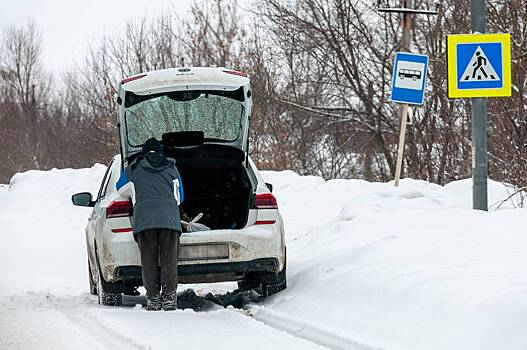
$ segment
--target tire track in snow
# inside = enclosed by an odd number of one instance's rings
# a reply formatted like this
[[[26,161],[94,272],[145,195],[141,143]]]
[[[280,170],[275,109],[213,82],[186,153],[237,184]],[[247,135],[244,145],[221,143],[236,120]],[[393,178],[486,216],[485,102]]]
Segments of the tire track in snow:
[[[92,339],[103,347],[109,350],[121,349],[140,350],[146,350],[151,348],[149,347],[138,344],[125,336],[113,331],[113,330],[102,323],[95,317],[87,314],[88,313],[79,313],[63,310],[59,310],[66,318],[69,321],[76,327]]]
[[[10,301],[14,302],[20,307],[32,310],[36,307],[55,310],[62,314],[67,321],[80,332],[88,337],[89,340],[94,342],[102,348],[110,350],[120,349],[141,350],[149,349],[149,347],[139,344],[123,335],[116,332],[104,324],[94,316],[89,314],[88,310],[98,305],[94,304],[91,296],[57,296],[47,293],[30,292],[24,294],[16,295],[10,297]]]
[[[303,339],[333,350],[382,350],[382,348],[375,347],[356,341],[347,338],[318,327],[311,325],[304,321],[299,320],[282,315],[259,306],[251,306],[244,311],[246,315],[271,327],[289,334],[297,338]]]
[[[344,337],[308,323],[270,310],[262,306],[257,305],[257,303],[264,300],[254,292],[228,293],[221,295],[208,295],[206,296],[189,293],[194,298],[203,298],[216,304],[223,307],[233,306],[233,311],[239,312],[261,323],[274,329],[290,335],[298,339],[304,340],[331,350],[382,350],[382,348],[372,346]]]

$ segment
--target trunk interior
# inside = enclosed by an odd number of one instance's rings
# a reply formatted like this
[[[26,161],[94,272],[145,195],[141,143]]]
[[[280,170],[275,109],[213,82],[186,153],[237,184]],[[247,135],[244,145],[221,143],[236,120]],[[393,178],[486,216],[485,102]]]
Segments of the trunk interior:
[[[245,156],[244,152],[237,148],[229,146],[213,144],[203,144],[198,146],[171,148],[166,146],[165,151],[166,155],[176,159],[176,163],[181,175],[184,191],[184,201],[180,208],[183,220],[189,220],[203,212],[203,218],[198,222],[206,225],[212,229],[239,229],[244,227],[247,221],[252,193],[252,186],[243,163]]]

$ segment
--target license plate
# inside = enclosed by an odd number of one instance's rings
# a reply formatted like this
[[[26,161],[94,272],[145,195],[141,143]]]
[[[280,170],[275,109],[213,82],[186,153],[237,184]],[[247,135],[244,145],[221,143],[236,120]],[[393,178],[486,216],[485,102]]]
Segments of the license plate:
[[[206,245],[181,245],[179,251],[179,260],[199,260],[222,259],[229,259],[229,249],[228,244],[208,244]]]

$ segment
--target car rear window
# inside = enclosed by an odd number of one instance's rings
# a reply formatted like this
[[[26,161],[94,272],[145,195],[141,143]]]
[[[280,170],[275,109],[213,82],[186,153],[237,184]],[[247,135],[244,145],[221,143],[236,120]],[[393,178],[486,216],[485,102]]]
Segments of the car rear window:
[[[204,138],[220,141],[236,141],[240,135],[243,112],[243,106],[242,102],[229,96],[223,96],[208,92],[189,91],[185,93],[170,93],[147,98],[140,98],[137,94],[133,105],[127,101],[130,106],[126,110],[125,118],[128,142],[132,146],[140,146],[151,137],[155,137],[160,140],[164,133],[179,131],[204,131]]]

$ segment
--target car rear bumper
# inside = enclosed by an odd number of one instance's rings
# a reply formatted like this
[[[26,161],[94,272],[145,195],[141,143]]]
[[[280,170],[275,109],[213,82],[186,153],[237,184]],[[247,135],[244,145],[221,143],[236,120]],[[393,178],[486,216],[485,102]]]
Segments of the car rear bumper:
[[[279,265],[278,259],[272,258],[263,258],[255,260],[242,262],[215,263],[184,265],[178,265],[179,283],[203,283],[208,282],[231,281],[242,279],[247,273],[254,272],[268,272],[275,271]],[[140,280],[142,277],[142,270],[141,266],[120,266],[115,269],[115,279],[122,280]]]
[[[215,282],[241,279],[247,272],[258,271],[278,272],[282,270],[285,262],[285,249],[283,235],[283,224],[279,219],[275,224],[265,225],[254,225],[238,230],[218,230],[183,233],[180,242],[180,258],[178,265],[181,283]],[[98,248],[102,272],[106,281],[116,281],[128,279],[136,279],[141,277],[141,265],[138,247],[131,233],[114,233],[107,229],[101,243]],[[218,246],[226,246],[228,252],[208,257],[202,253],[212,247],[211,251],[219,252]],[[188,252],[197,252],[194,256]]]

